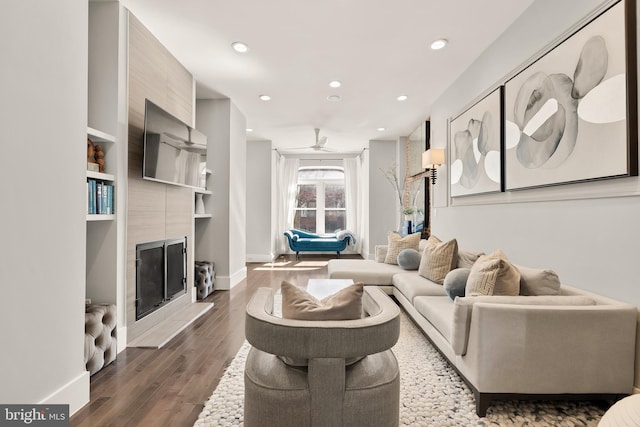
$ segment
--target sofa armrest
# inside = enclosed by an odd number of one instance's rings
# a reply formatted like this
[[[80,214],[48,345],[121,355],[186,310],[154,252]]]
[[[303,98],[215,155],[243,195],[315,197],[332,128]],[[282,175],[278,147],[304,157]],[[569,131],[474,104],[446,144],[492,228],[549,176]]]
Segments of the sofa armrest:
[[[474,305],[478,303],[497,304],[516,304],[522,306],[541,306],[545,305],[554,306],[593,306],[597,303],[592,299],[585,296],[575,295],[577,296],[486,296],[464,297],[457,297],[454,302],[451,331],[449,341],[456,355],[465,355],[467,350],[468,340],[472,317],[472,312]]]
[[[631,393],[633,386],[637,308],[628,304],[585,306],[529,306],[506,304],[476,303],[473,307],[467,355],[456,359],[458,368],[480,392],[521,393],[535,394],[582,393]]]
[[[311,238],[311,239],[320,237],[318,234],[312,233],[297,229],[292,229],[289,231],[291,231],[293,235],[297,235],[300,238]]]

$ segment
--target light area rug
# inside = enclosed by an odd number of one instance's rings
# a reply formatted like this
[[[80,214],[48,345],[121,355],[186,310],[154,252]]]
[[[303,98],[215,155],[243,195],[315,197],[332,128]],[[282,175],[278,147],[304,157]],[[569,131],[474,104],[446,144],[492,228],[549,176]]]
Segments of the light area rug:
[[[497,401],[492,403],[486,417],[480,418],[475,414],[475,400],[472,393],[455,372],[403,311],[401,317],[401,332],[399,341],[392,349],[399,362],[401,374],[400,409],[400,426],[454,427],[471,426],[596,426],[605,411],[590,402],[572,401]],[[198,427],[223,426],[243,426],[244,377],[243,371],[250,344],[245,341],[225,373],[194,425]]]

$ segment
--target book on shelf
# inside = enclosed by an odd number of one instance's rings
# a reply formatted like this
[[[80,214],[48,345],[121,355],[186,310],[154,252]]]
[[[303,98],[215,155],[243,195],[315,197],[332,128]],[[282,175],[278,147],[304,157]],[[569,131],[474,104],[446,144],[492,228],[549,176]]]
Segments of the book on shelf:
[[[94,179],[88,179],[87,184],[88,206],[86,211],[90,214],[115,214],[114,203],[114,194],[115,192],[113,184],[108,184],[102,181]]]
[[[96,213],[99,214],[103,214],[103,184],[101,181],[97,181],[99,182],[96,182],[96,197],[95,195],[96,203]]]
[[[96,214],[95,193],[96,195],[96,181],[92,179],[89,179],[87,189],[88,187],[88,213],[91,214]]]
[[[113,203],[113,192],[114,188],[113,185],[107,184],[104,187],[104,195],[105,201],[104,199],[105,213],[108,214],[114,214]]]

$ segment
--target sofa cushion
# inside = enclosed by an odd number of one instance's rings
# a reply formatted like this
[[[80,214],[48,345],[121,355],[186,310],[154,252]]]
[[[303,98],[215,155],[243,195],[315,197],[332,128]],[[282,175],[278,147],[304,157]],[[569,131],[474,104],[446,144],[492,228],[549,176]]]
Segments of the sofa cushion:
[[[427,245],[423,252],[422,257],[418,271],[420,275],[437,283],[442,284],[447,273],[457,266],[457,242],[455,238],[445,243],[433,235],[428,238]]]
[[[447,296],[419,296],[414,299],[413,304],[416,310],[430,322],[441,334],[449,343],[451,333],[452,321],[453,303]]]
[[[395,274],[392,279],[393,284],[398,291],[413,304],[413,301],[416,296],[445,296],[447,295],[442,286],[431,281],[413,272],[405,272],[403,273]]]
[[[465,292],[467,280],[470,273],[470,268],[457,268],[450,271],[446,276],[444,280],[443,285],[445,291],[453,301],[457,296],[463,297],[465,296]]]
[[[389,264],[376,262],[372,260],[352,259],[331,259],[328,264],[328,268],[329,278],[336,279],[351,279],[355,282],[361,282],[367,285],[392,286],[392,275],[399,273],[407,273],[400,266]]]
[[[385,259],[385,263],[397,265],[397,258],[399,253],[404,249],[411,249],[418,250],[421,234],[419,233],[414,233],[403,237],[399,234],[395,232],[389,232],[388,237],[388,244],[387,253]]]
[[[405,270],[417,270],[420,264],[421,258],[421,254],[417,250],[411,249],[403,249],[399,254],[397,260],[397,264]]]
[[[585,306],[596,305],[594,299],[584,296],[519,296],[481,296],[456,298],[453,304],[453,320],[451,330],[451,337],[449,341],[456,355],[465,355],[467,350],[467,344],[471,321],[473,305],[479,303],[530,305],[575,306]]]
[[[485,255],[483,252],[475,252],[467,250],[462,249],[458,248],[458,253],[457,268],[471,268],[475,262],[480,256]]]
[[[514,265],[519,271],[521,276],[520,281],[520,294],[532,296],[541,295],[559,295],[561,284],[558,276],[555,271],[547,269],[538,269],[530,268],[518,265]]]
[[[471,269],[467,282],[465,293],[467,296],[490,295],[519,295],[520,285],[520,274],[516,268],[509,262],[505,255],[500,249],[490,254],[481,256],[474,264]]]
[[[301,320],[353,320],[361,318],[362,314],[362,305],[363,283],[357,283],[344,288],[339,291],[320,300],[317,299],[305,291],[285,281],[281,282],[282,302],[282,312],[283,318]]]

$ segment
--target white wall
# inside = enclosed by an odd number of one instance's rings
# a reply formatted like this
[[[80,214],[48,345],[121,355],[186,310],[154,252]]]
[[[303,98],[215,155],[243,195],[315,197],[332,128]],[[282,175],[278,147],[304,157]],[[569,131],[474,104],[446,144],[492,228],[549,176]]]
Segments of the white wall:
[[[246,119],[233,102],[229,100],[230,120],[229,124],[230,130],[230,136],[229,143],[230,147],[229,200],[229,228],[230,234],[229,251],[230,287],[235,285],[246,277],[246,246],[247,208],[246,204],[247,182],[247,174]]]
[[[512,262],[534,267],[547,267],[555,269],[564,283],[618,299],[640,306],[640,287],[638,283],[638,242],[640,238],[640,179],[629,178],[471,197],[451,199],[447,197],[446,168],[442,168],[435,191],[435,210],[433,220],[433,233],[442,238],[457,238],[461,247],[489,251],[502,247]],[[538,51],[550,43],[601,4],[599,0],[586,0],[578,2],[560,2],[553,0],[538,0],[474,62],[434,105],[431,117],[432,145],[443,147],[447,138],[447,119],[456,115],[474,100],[495,86]]]
[[[368,160],[368,177],[369,199],[368,207],[369,219],[367,237],[363,242],[367,247],[368,258],[372,258],[375,254],[375,245],[386,244],[389,231],[397,230],[399,225],[399,205],[396,193],[393,187],[387,180],[381,170],[388,169],[394,160],[398,164],[398,145],[396,141],[381,141],[374,140],[369,141]]]
[[[208,137],[207,165],[212,171],[213,184],[210,189],[212,193],[210,199],[213,203],[213,216],[210,221],[210,231],[205,238],[201,237],[198,249],[200,256],[213,261],[215,265],[216,275],[216,289],[230,289],[246,277],[246,205],[247,176],[246,119],[229,99],[217,99],[215,100],[198,100],[196,110],[196,128]]]
[[[68,403],[72,413],[89,400],[89,376],[84,367],[84,337],[86,169],[87,82],[87,45],[88,3],[75,0],[28,2],[21,0],[3,1],[0,19],[0,48],[4,63],[0,70],[0,108],[3,153],[0,157],[1,231],[4,242],[0,256],[0,282],[4,291],[0,302],[0,334],[2,345],[0,353],[0,403]]]
[[[247,214],[247,225],[246,229],[247,237],[247,262],[268,262],[274,259],[272,231],[273,214],[272,205],[272,181],[273,172],[272,157],[273,153],[271,141],[247,141],[247,190],[246,194]]]

